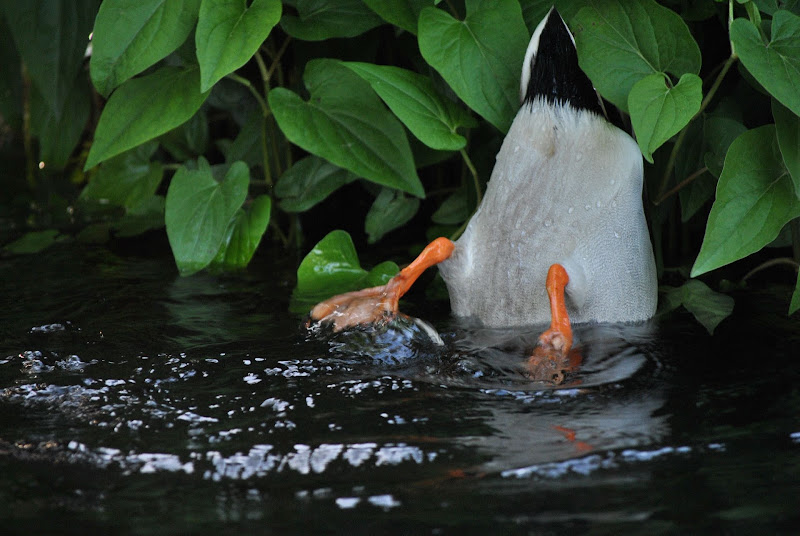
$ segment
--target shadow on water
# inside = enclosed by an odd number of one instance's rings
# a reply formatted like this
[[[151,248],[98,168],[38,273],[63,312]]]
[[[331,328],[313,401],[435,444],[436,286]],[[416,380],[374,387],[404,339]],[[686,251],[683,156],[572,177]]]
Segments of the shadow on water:
[[[785,305],[766,295],[736,307],[756,315],[742,314],[724,322],[713,339],[684,315],[642,324],[577,326],[576,335],[584,362],[558,386],[529,380],[522,366],[541,329],[488,330],[460,323],[443,314],[426,318],[442,335],[438,345],[423,326],[409,322],[381,331],[361,330],[325,338],[305,337],[299,319],[286,314],[293,266],[279,256],[240,275],[179,278],[165,259],[119,258],[104,251],[61,249],[50,253],[46,261],[29,257],[0,261],[2,296],[0,367],[0,514],[11,532],[79,533],[90,529],[126,533],[213,532],[236,524],[252,533],[344,529],[356,532],[425,532],[461,528],[490,533],[540,529],[553,532],[662,533],[768,528],[772,534],[797,528],[796,494],[800,481],[800,405],[797,322],[782,315]]]

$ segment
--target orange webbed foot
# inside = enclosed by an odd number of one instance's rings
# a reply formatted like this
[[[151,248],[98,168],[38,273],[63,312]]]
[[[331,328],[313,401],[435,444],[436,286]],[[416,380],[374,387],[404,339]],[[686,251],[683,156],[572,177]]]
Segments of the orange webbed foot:
[[[426,269],[446,259],[453,253],[454,243],[446,238],[438,238],[427,246],[418,257],[385,285],[337,295],[316,305],[311,311],[307,327],[319,323],[330,325],[335,332],[358,326],[390,321],[398,314],[398,306],[399,300]]]
[[[569,277],[563,266],[559,264],[554,264],[549,268],[546,284],[551,310],[551,327],[539,336],[539,341],[527,363],[528,373],[531,378],[538,381],[547,381],[559,384],[563,382],[567,373],[577,367],[581,361],[580,353],[572,350],[573,338],[571,326],[566,307],[565,296],[565,288],[569,281]]]

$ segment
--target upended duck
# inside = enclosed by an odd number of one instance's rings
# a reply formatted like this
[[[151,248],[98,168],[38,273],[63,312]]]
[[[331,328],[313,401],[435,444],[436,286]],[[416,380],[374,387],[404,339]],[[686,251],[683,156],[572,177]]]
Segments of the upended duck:
[[[550,322],[528,361],[534,370],[544,361],[566,359],[574,342],[570,322],[631,322],[647,320],[654,314],[657,302],[656,269],[642,203],[643,162],[636,141],[605,118],[602,103],[587,76],[579,68],[573,36],[555,8],[537,26],[527,49],[521,76],[521,106],[501,147],[484,198],[462,235],[455,243],[446,238],[438,238],[386,285],[343,294],[320,303],[310,312],[311,321],[333,325],[334,331],[391,319],[398,313],[398,301],[425,269],[437,264],[448,289],[453,313],[459,317],[469,317],[489,327],[519,326]]]

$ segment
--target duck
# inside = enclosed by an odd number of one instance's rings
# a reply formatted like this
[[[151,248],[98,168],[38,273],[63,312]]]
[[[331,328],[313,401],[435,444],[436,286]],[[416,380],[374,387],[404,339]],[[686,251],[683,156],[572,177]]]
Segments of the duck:
[[[562,362],[574,362],[572,323],[596,323],[643,322],[654,315],[657,304],[656,268],[642,200],[643,159],[635,139],[608,119],[603,102],[587,76],[580,70],[574,37],[556,9],[552,8],[534,30],[524,58],[520,83],[520,107],[500,149],[482,201],[456,242],[440,236],[428,245],[416,259],[385,285],[335,296],[316,305],[310,312],[310,324],[330,325],[334,331],[395,319],[400,299],[427,268],[437,265],[449,292],[452,314],[487,327],[510,327],[549,323],[528,359],[530,373],[537,377],[559,368]]]

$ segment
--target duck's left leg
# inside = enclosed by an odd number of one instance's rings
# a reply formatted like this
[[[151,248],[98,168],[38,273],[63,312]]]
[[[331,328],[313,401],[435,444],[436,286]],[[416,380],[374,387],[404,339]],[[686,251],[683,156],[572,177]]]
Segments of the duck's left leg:
[[[440,237],[429,244],[414,261],[402,270],[385,285],[337,295],[316,305],[311,311],[309,325],[317,322],[329,324],[337,331],[360,325],[365,325],[393,318],[398,313],[398,301],[410,288],[419,276],[428,268],[449,258],[455,247],[454,243],[446,238]]]
[[[559,383],[563,382],[565,372],[571,370],[580,364],[581,358],[577,352],[571,352],[573,341],[572,330],[566,306],[565,293],[566,286],[569,282],[569,276],[565,268],[560,264],[554,264],[549,268],[546,283],[546,287],[550,303],[551,315],[551,327],[540,335],[538,343],[528,361],[528,367],[529,373],[533,379],[549,381]]]

